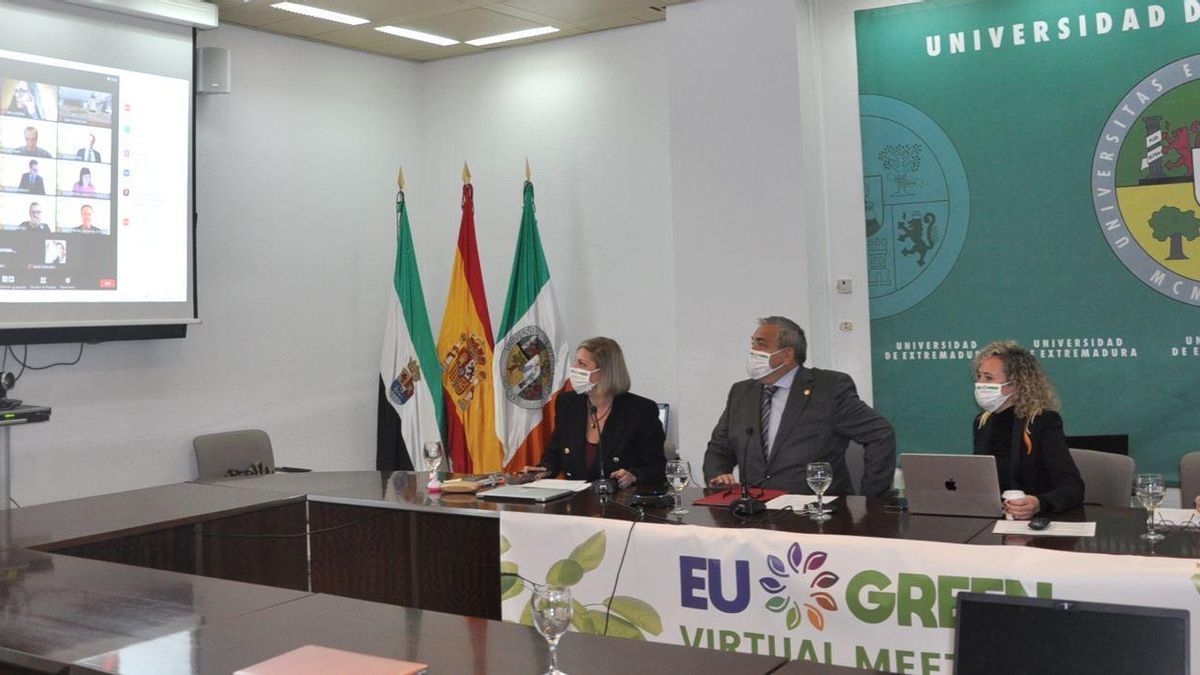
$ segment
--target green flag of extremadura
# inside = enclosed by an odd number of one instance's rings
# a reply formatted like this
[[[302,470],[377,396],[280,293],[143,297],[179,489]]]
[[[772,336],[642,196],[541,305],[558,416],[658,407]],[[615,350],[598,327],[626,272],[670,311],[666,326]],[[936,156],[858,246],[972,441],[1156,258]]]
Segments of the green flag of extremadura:
[[[537,224],[533,183],[527,179],[524,185],[522,216],[505,305],[496,340],[493,383],[495,388],[497,434],[504,447],[504,463],[518,466],[537,464],[549,437],[551,421],[542,409],[565,383],[567,363],[570,357]]]
[[[401,417],[402,433],[415,470],[421,470],[426,466],[421,450],[424,442],[442,440],[444,427],[443,398],[441,394],[441,371],[423,293],[404,195],[402,191],[397,193],[396,256],[381,361],[381,376],[387,388],[389,401]]]
[[[897,428],[900,451],[971,452],[972,402],[970,360],[978,349],[992,340],[1014,339],[1032,349],[1057,385],[1068,435],[1126,435],[1139,471],[1156,471],[1175,477],[1181,454],[1200,448],[1200,417],[1192,413],[1200,374],[1200,193],[1194,173],[1200,155],[1200,0],[1006,0],[935,0],[856,13],[875,405]]]

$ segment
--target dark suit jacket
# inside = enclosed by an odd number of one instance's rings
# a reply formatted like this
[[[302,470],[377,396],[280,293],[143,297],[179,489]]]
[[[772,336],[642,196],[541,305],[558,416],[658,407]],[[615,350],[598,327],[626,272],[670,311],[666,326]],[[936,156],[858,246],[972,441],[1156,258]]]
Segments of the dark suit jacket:
[[[18,190],[36,194],[46,195],[43,177],[39,175],[34,178],[29,172],[22,174]]]
[[[828,495],[852,495],[853,489],[845,457],[848,442],[853,439],[864,447],[864,473],[860,491],[867,496],[885,495],[893,482],[895,466],[895,435],[890,423],[859,399],[852,378],[844,373],[802,367],[795,377],[769,459],[764,456],[761,443],[761,405],[762,385],[755,380],[745,380],[734,384],[729,393],[725,409],[713,432],[705,454],[704,475],[707,481],[720,474],[730,473],[744,456],[745,462],[741,475],[742,482],[795,493],[813,494],[806,482],[807,463],[822,461],[832,464],[834,476]]]
[[[78,150],[76,155],[77,159],[82,160],[85,158],[88,150],[87,148],[82,148]],[[94,157],[93,162],[102,162],[101,155],[100,151],[93,150]]]
[[[600,451],[603,455],[606,475],[623,468],[637,476],[638,484],[662,484],[665,480],[664,430],[658,416],[657,403],[629,392],[615,397],[600,439]],[[571,391],[564,391],[557,396],[554,428],[550,441],[540,462],[553,476],[563,471],[568,479],[581,480],[593,480],[600,477],[599,454],[591,467],[585,466],[588,416],[588,397]]]
[[[1048,409],[1029,421],[1018,416],[1014,418],[1010,458],[1015,458],[1016,466],[997,466],[1002,483],[1038,498],[1043,512],[1060,512],[1083,504],[1084,483],[1067,447],[1061,415]],[[980,424],[983,415],[975,417],[974,432],[974,454],[990,454],[990,439],[993,429],[990,415]],[[1029,443],[1025,442],[1025,432],[1028,427]]]

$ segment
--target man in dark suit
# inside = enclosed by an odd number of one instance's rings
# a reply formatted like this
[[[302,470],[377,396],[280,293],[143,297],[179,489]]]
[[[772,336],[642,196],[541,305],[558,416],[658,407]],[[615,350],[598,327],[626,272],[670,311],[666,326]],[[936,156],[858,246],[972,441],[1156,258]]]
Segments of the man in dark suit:
[[[43,177],[38,174],[38,164],[37,160],[30,160],[29,165],[29,172],[23,173],[17,190],[28,193],[46,195]]]
[[[89,162],[102,162],[101,153],[95,149],[95,145],[96,139],[94,134],[89,134],[89,142],[88,147],[79,149],[76,155],[77,159]]]
[[[854,493],[846,461],[846,449],[850,440],[864,446],[864,470],[860,492],[868,496],[881,496],[890,489],[895,468],[895,435],[890,423],[858,398],[853,380],[845,373],[804,367],[808,347],[802,328],[784,317],[762,318],[751,340],[747,369],[752,378],[735,383],[728,394],[725,410],[713,431],[704,459],[704,478],[712,485],[733,485],[733,468],[743,462],[740,479],[748,484],[812,495],[806,481],[808,462],[829,462],[833,469],[833,481],[827,493],[835,496]]]

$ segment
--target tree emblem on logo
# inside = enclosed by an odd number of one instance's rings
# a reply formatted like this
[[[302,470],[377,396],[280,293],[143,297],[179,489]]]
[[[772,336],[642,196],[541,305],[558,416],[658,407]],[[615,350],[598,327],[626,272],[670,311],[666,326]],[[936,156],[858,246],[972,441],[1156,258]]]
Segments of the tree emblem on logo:
[[[913,196],[909,189],[915,187],[920,187],[924,183],[919,179],[910,176],[920,170],[922,145],[918,144],[897,144],[887,145],[879,154],[879,158],[884,168],[891,174],[887,177],[895,184],[897,191],[892,197]]]
[[[821,571],[809,580],[808,575],[820,569],[827,560],[827,553],[820,551],[812,551],[805,557],[798,543],[794,543],[787,549],[787,562],[774,555],[767,555],[767,564],[772,575],[759,578],[759,585],[772,596],[765,603],[765,608],[774,613],[786,613],[785,620],[788,629],[794,629],[801,625],[804,614],[818,631],[823,631],[825,624],[825,611],[834,612],[839,609],[835,598],[827,591],[839,582],[839,576],[830,571]],[[800,593],[806,593],[810,602],[803,602],[804,612],[800,610],[800,602],[793,598],[792,585],[788,580],[801,582]]]

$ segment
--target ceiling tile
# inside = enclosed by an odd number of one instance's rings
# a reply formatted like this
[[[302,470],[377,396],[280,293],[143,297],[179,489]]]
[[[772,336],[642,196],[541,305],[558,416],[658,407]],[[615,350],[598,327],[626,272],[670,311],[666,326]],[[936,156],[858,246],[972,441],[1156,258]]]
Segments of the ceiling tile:
[[[288,16],[293,16],[264,4],[248,4],[226,9],[221,9],[219,13],[219,21],[248,26],[260,26],[278,21]]]
[[[615,28],[636,25],[642,23],[636,16],[626,13],[579,21],[572,24],[577,28],[585,32],[600,31]]]
[[[304,37],[311,37],[331,30],[336,30],[344,25],[336,22],[297,15],[289,13],[285,13],[289,18],[261,26],[265,28],[277,32]]]
[[[220,22],[259,28],[273,32],[401,58],[423,61],[564,38],[578,34],[663,19],[665,14],[649,7],[679,4],[695,0],[298,0],[302,3],[369,19],[372,23],[358,28],[284,12],[270,7],[275,0],[212,0],[220,9]],[[558,33],[482,48],[463,45],[438,47],[373,31],[373,27],[387,24],[398,25],[463,41],[551,24],[560,29]]]
[[[475,8],[458,12],[428,17],[410,22],[405,26],[417,30],[455,39],[464,42],[468,40],[499,34],[538,27],[537,23],[480,8]]]
[[[349,47],[359,47],[385,41],[393,37],[375,30],[369,24],[357,27],[351,27],[318,34],[312,37],[316,40]]]
[[[646,10],[649,6],[663,4],[658,0],[505,0],[505,4],[521,9],[572,23],[608,16],[619,13],[630,13],[640,10]]]

